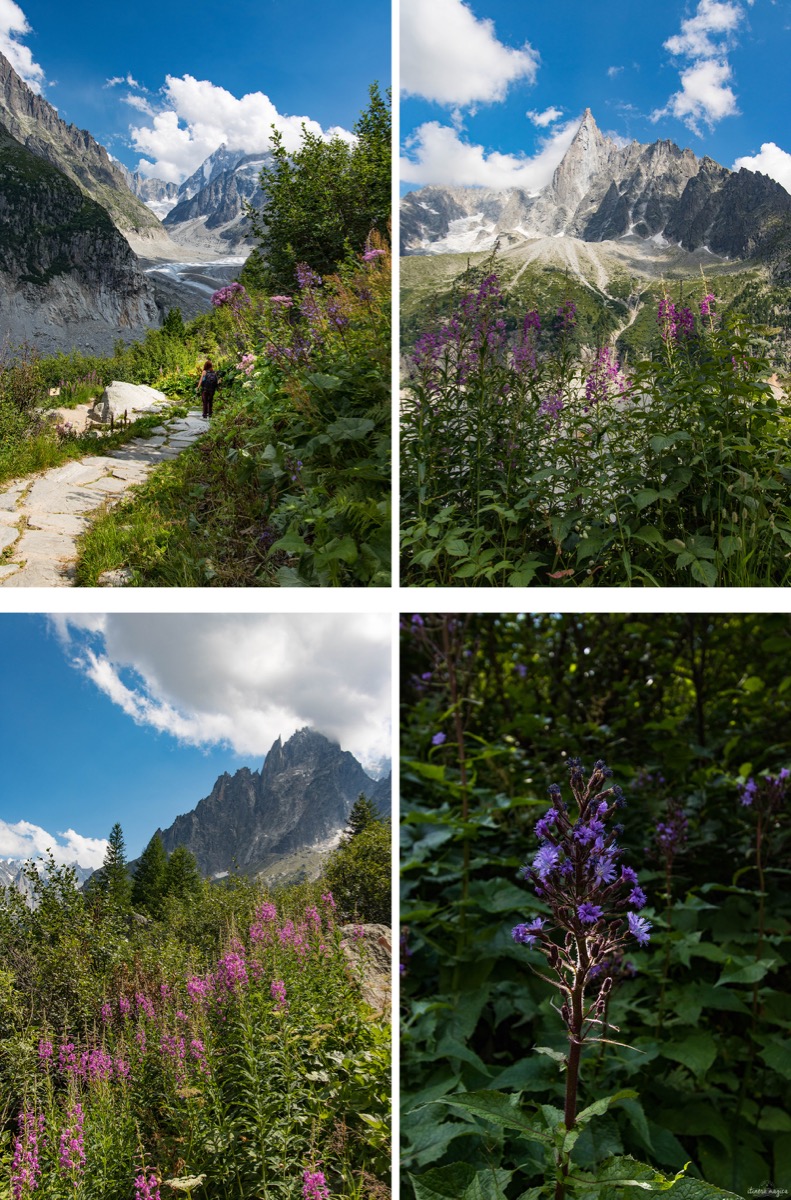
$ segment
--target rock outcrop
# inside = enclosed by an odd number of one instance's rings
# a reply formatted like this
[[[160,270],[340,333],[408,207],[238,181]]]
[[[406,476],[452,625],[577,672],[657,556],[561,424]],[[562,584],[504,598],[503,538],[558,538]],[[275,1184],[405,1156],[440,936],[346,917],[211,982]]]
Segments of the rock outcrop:
[[[33,341],[44,353],[81,342],[93,350],[108,349],[120,337],[142,336],[147,328],[160,322],[153,291],[129,245],[104,209],[48,160],[33,153],[0,126],[0,322],[11,341]]]
[[[137,414],[168,404],[168,397],[160,391],[144,384],[136,384],[120,381],[112,381],[105,389],[93,408],[94,419],[103,423],[109,422],[111,417],[116,419],[128,413],[131,419]]]
[[[107,152],[89,133],[63,121],[53,106],[30,89],[15,72],[6,58],[0,53],[0,126],[34,155],[48,162],[78,186],[83,193],[102,206],[109,214],[113,222],[136,249],[152,255],[167,248],[169,243],[160,221],[130,190],[121,167],[110,158]]]
[[[181,245],[194,245],[228,254],[246,254],[252,248],[250,223],[245,212],[248,202],[259,210],[265,202],[259,179],[261,169],[271,158],[265,153],[247,155],[240,151],[230,152],[223,146],[205,161],[201,168],[180,186],[178,203],[167,214],[163,222],[166,229]]]
[[[194,854],[203,875],[220,876],[236,867],[246,873],[255,873],[282,856],[322,843],[329,845],[339,835],[359,794],[363,791],[389,817],[391,805],[391,780],[373,780],[351,754],[315,731],[305,727],[284,743],[279,738],[269,750],[260,773],[245,769],[219,777],[210,795],[200,801],[193,811],[178,817],[166,831],[158,831],[168,853],[183,844]]]
[[[565,235],[593,243],[630,237],[680,246],[689,252],[704,248],[726,258],[745,258],[763,253],[780,228],[791,224],[791,196],[780,184],[758,172],[732,171],[663,139],[647,146],[634,141],[622,146],[599,130],[591,111],[587,109],[576,135],[548,186],[534,194],[522,189],[449,188],[431,187],[407,194],[401,205],[402,254],[490,250],[498,240],[505,245],[535,238]]]

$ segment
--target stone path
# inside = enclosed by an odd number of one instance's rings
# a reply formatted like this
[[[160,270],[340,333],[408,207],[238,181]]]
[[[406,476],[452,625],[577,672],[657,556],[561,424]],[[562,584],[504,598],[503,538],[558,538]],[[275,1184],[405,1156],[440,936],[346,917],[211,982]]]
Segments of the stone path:
[[[77,556],[76,539],[90,524],[89,514],[104,504],[115,503],[124,496],[132,485],[141,483],[158,463],[174,458],[207,430],[209,424],[194,410],[183,418],[166,419],[146,438],[136,437],[106,456],[89,456],[0,487],[0,555],[0,587],[74,587],[74,564]]]

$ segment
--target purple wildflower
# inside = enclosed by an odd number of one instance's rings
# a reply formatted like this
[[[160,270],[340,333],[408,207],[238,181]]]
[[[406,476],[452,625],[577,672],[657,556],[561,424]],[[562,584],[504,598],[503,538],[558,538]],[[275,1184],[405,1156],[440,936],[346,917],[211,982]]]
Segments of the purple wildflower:
[[[375,261],[379,258],[386,255],[386,251],[379,248],[374,248],[366,251],[362,256],[362,262],[369,263]]]
[[[141,1172],[135,1179],[134,1183],[135,1189],[135,1200],[161,1200],[161,1196],[157,1179],[153,1173],[146,1176],[145,1172]]]
[[[321,286],[322,282],[322,278],[316,273],[305,263],[299,263],[296,268],[295,272],[298,284],[301,289],[308,289]]]
[[[636,939],[641,946],[646,944],[650,939],[650,935],[648,931],[652,928],[651,923],[645,919],[629,911],[627,916],[630,932]]]
[[[709,293],[700,301],[700,312],[702,317],[710,316],[711,311],[711,307],[716,301],[714,294]]]
[[[515,926],[512,930],[512,936],[514,941],[520,944],[526,944],[531,946],[535,943],[537,933],[543,929],[544,923],[544,918],[538,917],[528,924],[522,924]]]
[[[36,1116],[33,1111],[25,1110],[18,1117],[18,1135],[14,1138],[11,1181],[11,1195],[14,1200],[20,1200],[31,1192],[37,1189],[41,1170],[38,1151],[38,1137],[44,1133],[45,1125],[43,1116]]]
[[[84,1169],[85,1157],[84,1147],[83,1128],[84,1115],[81,1104],[77,1103],[69,1110],[67,1123],[61,1132],[59,1160],[61,1168],[65,1171],[81,1173]]]
[[[645,894],[640,887],[635,887],[629,895],[627,902],[638,909],[645,907],[647,899]]]
[[[304,1200],[330,1200],[330,1195],[324,1174],[320,1171],[312,1171],[306,1168],[303,1173],[303,1196]]]
[[[445,733],[440,731],[434,734],[431,740],[433,745],[439,746],[443,744],[447,739]]]
[[[602,917],[603,910],[601,906],[585,902],[577,906],[577,914],[580,920],[584,923],[594,923]]]
[[[740,801],[743,807],[751,807],[757,790],[757,785],[754,779],[750,777],[744,787],[740,795]]]
[[[546,844],[541,846],[533,861],[532,865],[540,880],[546,880],[548,876],[558,863],[559,859],[559,854],[557,849],[553,845]]]

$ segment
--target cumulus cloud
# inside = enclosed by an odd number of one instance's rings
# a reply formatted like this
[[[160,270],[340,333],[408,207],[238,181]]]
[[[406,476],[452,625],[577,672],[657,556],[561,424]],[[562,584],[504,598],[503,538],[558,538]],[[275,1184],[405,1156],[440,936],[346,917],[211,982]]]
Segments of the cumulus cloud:
[[[372,769],[390,757],[390,639],[388,618],[378,615],[164,615],[116,614],[87,617],[65,614],[51,618],[74,666],[137,724],[148,726],[191,746],[231,745],[240,756],[264,756],[279,735],[285,739],[305,725],[315,728],[354,754],[366,766]]]
[[[287,116],[280,114],[268,96],[261,92],[248,93],[240,98],[207,80],[198,80],[189,75],[178,78],[168,75],[162,91],[162,99],[149,124],[132,127],[130,134],[133,147],[144,156],[137,166],[143,176],[160,178],[169,182],[180,182],[198,168],[204,160],[223,144],[252,154],[267,149],[271,143],[271,129],[273,125],[281,132],[287,150],[296,149],[301,141],[302,124],[311,132],[327,138],[337,135],[351,142],[354,135],[338,126],[325,132],[317,122],[305,116]]]
[[[563,115],[563,111],[554,107],[550,107],[542,112],[529,111],[525,114],[533,124],[540,128],[544,128],[557,121]]]
[[[607,74],[609,78],[614,78],[624,70],[623,66],[610,66],[607,70]]]
[[[769,176],[783,186],[787,191],[791,192],[791,155],[772,142],[762,144],[759,154],[737,158],[733,165],[733,170],[737,171],[743,168],[748,170],[760,172]]]
[[[12,824],[0,819],[0,857],[21,860],[40,857],[50,851],[58,865],[75,865],[95,869],[102,865],[108,842],[104,839],[87,838],[70,829],[53,836],[41,827],[26,821],[20,821]]]
[[[494,151],[487,153],[483,146],[465,142],[457,130],[432,121],[419,126],[407,141],[406,146],[409,156],[401,158],[400,173],[403,181],[418,184],[430,184],[452,186],[486,186],[496,188],[517,187],[536,192],[548,184],[580,125],[580,118],[574,118],[542,140],[541,148],[535,156],[505,154]]]
[[[667,115],[672,115],[683,121],[699,137],[704,124],[711,130],[722,118],[739,114],[736,95],[730,85],[732,70],[726,54],[734,44],[735,34],[746,14],[742,4],[731,0],[699,0],[695,14],[682,22],[680,33],[668,39],[663,46],[675,57],[690,60],[680,71],[681,89],[670,97],[666,105],[652,113],[651,118],[654,122]]]
[[[403,92],[453,107],[467,108],[476,104],[503,100],[511,84],[519,80],[535,81],[540,55],[527,43],[518,48],[507,46],[498,40],[493,22],[489,19],[477,19],[468,5],[459,0],[431,0],[430,5],[418,0],[401,0],[401,83]]]
[[[0,50],[16,72],[34,92],[40,94],[44,82],[45,74],[43,68],[34,60],[31,50],[20,40],[33,31],[21,8],[12,0],[0,0]]]

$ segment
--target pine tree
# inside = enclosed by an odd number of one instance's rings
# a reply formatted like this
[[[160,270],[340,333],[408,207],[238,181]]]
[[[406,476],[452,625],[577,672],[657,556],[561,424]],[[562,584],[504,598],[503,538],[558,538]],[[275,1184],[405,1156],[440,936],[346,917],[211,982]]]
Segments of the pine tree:
[[[194,856],[185,846],[179,846],[172,853],[168,861],[165,878],[165,894],[180,899],[186,899],[190,896],[195,895],[200,890],[201,880],[196,861]]]
[[[360,834],[373,823],[382,820],[374,804],[365,794],[361,792],[354,804],[349,816],[344,833],[344,839],[348,842]]]
[[[128,910],[131,902],[132,882],[127,870],[125,843],[120,823],[115,823],[111,830],[101,872],[101,877],[98,885],[113,907],[120,910]]]
[[[142,854],[135,871],[132,889],[132,903],[135,909],[143,909],[153,916],[161,916],[163,895],[165,894],[168,863],[168,858],[159,834],[154,834]]]

